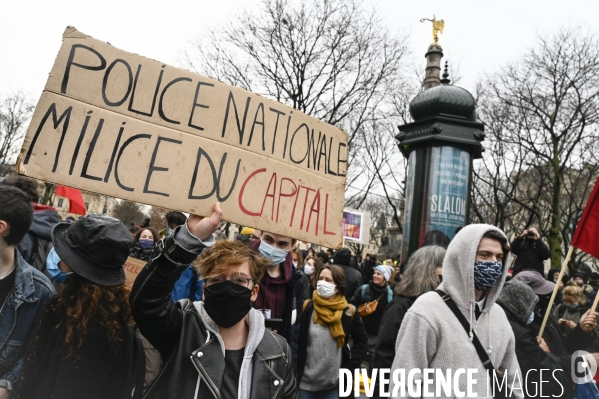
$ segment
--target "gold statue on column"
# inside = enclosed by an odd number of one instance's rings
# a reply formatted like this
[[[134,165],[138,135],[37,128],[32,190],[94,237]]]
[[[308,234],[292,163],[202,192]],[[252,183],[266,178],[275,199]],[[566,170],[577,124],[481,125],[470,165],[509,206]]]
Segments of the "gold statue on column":
[[[419,21],[422,22],[427,21],[431,21],[432,23],[433,43],[431,44],[435,45],[438,45],[438,35],[439,33],[443,34],[444,26],[444,20],[436,20],[436,16],[434,15],[432,20],[430,19],[423,18]]]

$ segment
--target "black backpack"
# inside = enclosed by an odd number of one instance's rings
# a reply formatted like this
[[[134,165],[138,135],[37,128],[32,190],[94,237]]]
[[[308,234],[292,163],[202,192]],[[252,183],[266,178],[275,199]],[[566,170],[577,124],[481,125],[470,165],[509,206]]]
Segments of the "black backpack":
[[[46,269],[46,260],[48,255],[50,251],[53,247],[53,244],[51,240],[40,239],[38,236],[34,236],[34,252],[32,253],[30,265],[43,273]]]

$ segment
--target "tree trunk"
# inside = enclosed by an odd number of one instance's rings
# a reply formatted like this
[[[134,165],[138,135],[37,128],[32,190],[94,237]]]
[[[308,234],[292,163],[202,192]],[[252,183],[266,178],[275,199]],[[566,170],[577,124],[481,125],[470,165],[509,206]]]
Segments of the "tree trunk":
[[[43,205],[53,205],[53,201],[52,200],[55,190],[55,186],[53,183],[47,182],[45,184],[45,190],[42,202]]]
[[[548,236],[548,242],[551,253],[551,268],[561,268],[561,256],[562,258],[561,245],[562,241],[560,233],[561,210],[560,206],[561,192],[563,183],[562,176],[560,172],[560,164],[559,157],[555,154],[550,167],[551,167],[553,183],[551,224]]]

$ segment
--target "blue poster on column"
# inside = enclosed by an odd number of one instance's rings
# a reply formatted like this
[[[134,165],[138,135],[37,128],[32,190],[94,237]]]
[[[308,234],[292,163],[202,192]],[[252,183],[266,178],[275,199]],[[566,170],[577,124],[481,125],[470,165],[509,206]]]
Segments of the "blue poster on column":
[[[434,244],[446,247],[454,236],[456,228],[463,226],[467,223],[468,195],[470,172],[470,154],[466,151],[450,146],[434,146],[429,149],[430,162],[427,166],[427,182],[424,195],[426,203],[424,208],[420,241],[419,245],[427,245]]]

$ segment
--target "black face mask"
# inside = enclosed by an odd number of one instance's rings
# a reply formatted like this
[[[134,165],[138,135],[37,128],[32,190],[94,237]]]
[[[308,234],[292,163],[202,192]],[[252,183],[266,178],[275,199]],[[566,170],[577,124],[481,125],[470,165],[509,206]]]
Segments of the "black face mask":
[[[443,282],[443,276],[442,275],[438,275],[439,283],[439,284]]]
[[[228,328],[232,327],[245,317],[251,309],[251,300],[252,290],[242,287],[236,286],[234,291],[233,282],[228,280],[205,287],[204,292],[205,297],[204,308],[210,317],[219,327]]]

